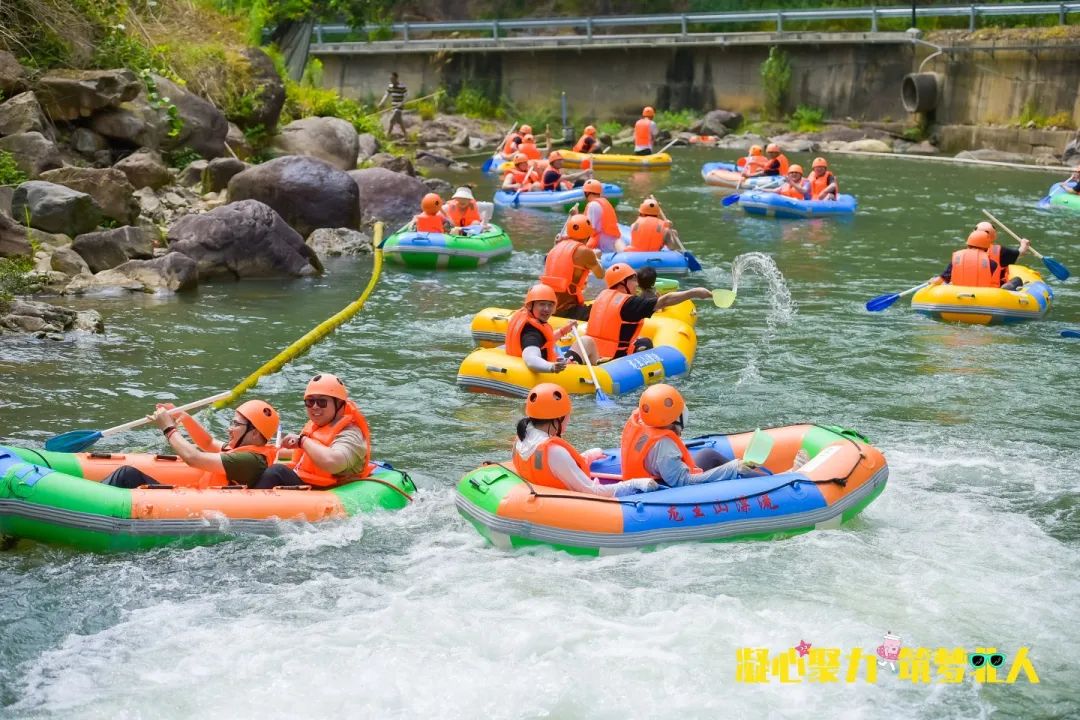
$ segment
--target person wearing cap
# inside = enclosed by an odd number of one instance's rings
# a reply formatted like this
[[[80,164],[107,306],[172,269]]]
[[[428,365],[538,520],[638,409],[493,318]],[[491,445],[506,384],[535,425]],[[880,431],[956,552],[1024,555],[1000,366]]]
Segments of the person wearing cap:
[[[470,188],[462,186],[458,188],[452,196],[451,201],[443,206],[442,212],[453,228],[451,233],[459,235],[463,233],[465,228],[475,224],[480,224],[482,230],[486,230],[487,224],[483,219],[479,211],[479,207]]]
[[[1080,194],[1080,166],[1076,166],[1073,170],[1069,178],[1059,184],[1067,192],[1074,194]]]
[[[586,176],[591,177],[592,169],[587,169],[571,174],[562,173],[563,157],[562,153],[556,150],[551,152],[548,157],[548,167],[544,172],[539,186],[533,189],[553,191],[566,190],[582,185]]]
[[[798,200],[807,200],[809,192],[808,182],[803,177],[803,169],[801,165],[797,164],[793,164],[789,166],[788,171],[779,187],[771,188],[761,188],[760,190],[764,192],[772,192]]]
[[[592,234],[587,246],[599,253],[614,252],[616,243],[622,235],[615,210],[611,203],[603,195],[603,186],[598,180],[589,179],[582,186],[586,203],[584,213],[590,222]]]
[[[655,480],[644,478],[603,485],[591,476],[590,463],[606,455],[602,449],[596,448],[580,453],[562,437],[572,406],[569,392],[555,383],[541,383],[532,388],[526,398],[524,417],[517,424],[512,459],[514,470],[522,478],[532,485],[573,491],[608,497],[619,497],[634,493],[654,490],[659,487]]]
[[[658,131],[658,126],[654,120],[655,112],[651,106],[645,106],[642,111],[642,117],[636,121],[633,132],[634,142],[634,155],[649,155],[653,154],[653,148]]]
[[[967,238],[965,248],[954,252],[950,262],[942,273],[929,281],[933,285],[948,283],[959,286],[1001,288],[1009,290],[1018,290],[1024,282],[1018,277],[1006,281],[1009,265],[1014,264],[1029,249],[1030,241],[1026,238],[1021,238],[1019,248],[1010,248],[995,244],[996,230],[993,225],[987,222],[980,222]]]
[[[697,288],[667,293],[654,298],[637,295],[638,284],[636,270],[624,263],[616,263],[605,271],[604,280],[607,288],[600,293],[593,303],[586,328],[586,335],[594,341],[598,355],[593,361],[617,358],[653,347],[651,339],[639,337],[645,319],[650,317],[658,310],[675,305],[689,299],[712,299],[712,291],[704,288]]]
[[[409,226],[413,231],[429,233],[442,233],[446,231],[447,225],[451,224],[446,215],[442,214],[443,203],[441,197],[436,193],[428,193],[422,198],[421,205],[422,212],[414,216]]]
[[[775,143],[769,143],[764,150],[768,158],[764,168],[764,176],[784,177],[788,174],[789,166],[789,160],[781,151],[779,146]]]
[[[524,124],[516,131],[511,131],[507,137],[503,147],[502,154],[508,159],[513,156],[523,139],[524,135],[533,133],[531,126]]]
[[[374,468],[370,461],[371,453],[370,431],[365,416],[350,398],[346,386],[336,375],[320,372],[309,381],[304,394],[304,403],[308,420],[299,434],[286,434],[281,443],[282,449],[293,450],[288,464],[279,463],[270,467],[255,486],[257,490],[285,486],[309,485],[316,489],[327,489],[369,476]]]
[[[501,186],[503,190],[524,191],[529,190],[534,181],[538,180],[538,176],[533,165],[524,153],[518,152],[512,156],[513,169],[506,173]]]
[[[200,487],[231,485],[254,486],[270,465],[276,461],[277,448],[270,443],[278,431],[279,419],[277,411],[263,400],[250,400],[239,406],[234,413],[225,443],[215,440],[205,428],[186,412],[175,410],[171,405],[159,404],[148,419],[157,425],[180,460],[189,466],[205,472],[196,485]],[[158,481],[134,467],[122,465],[104,480],[103,484],[129,489],[147,485],[159,485]],[[181,422],[193,440],[186,440],[178,430],[177,422]]]
[[[540,281],[553,289],[556,294],[556,306],[554,314],[560,317],[587,320],[589,316],[589,306],[585,304],[584,291],[590,273],[601,280],[605,275],[595,252],[588,248],[587,241],[592,237],[592,225],[584,214],[574,214],[569,217],[554,247],[548,252]]]
[[[688,421],[688,411],[682,395],[671,385],[660,383],[647,388],[640,397],[638,408],[634,410],[624,427],[621,439],[621,471],[624,481],[640,478],[652,478],[669,487],[676,487],[736,479],[744,474],[758,475],[757,465],[737,459],[725,462],[720,454],[710,449],[692,454],[680,437]],[[800,450],[790,471],[798,470],[809,459],[806,450]]]
[[[639,207],[639,215],[637,219],[631,226],[630,243],[626,244],[620,239],[615,242],[615,252],[627,251],[634,252],[658,252],[666,247],[673,250],[677,249],[670,222],[660,218],[660,207],[658,201],[651,197],[645,199]]]
[[[582,153],[597,153],[601,148],[600,143],[596,136],[597,132],[596,127],[589,125],[585,127],[582,135],[571,149],[575,152]]]
[[[578,321],[573,320],[560,328],[554,329],[549,322],[556,305],[555,291],[547,285],[539,283],[530,288],[521,307],[510,318],[507,329],[505,349],[508,356],[522,358],[529,369],[534,372],[559,373],[566,367],[568,360],[561,355],[556,343],[564,336],[572,332]],[[580,360],[580,353],[574,353],[570,359]],[[585,342],[587,352],[593,345]]]
[[[809,181],[808,200],[836,200],[838,195],[838,183],[835,176],[829,171],[827,161],[822,157],[816,157],[812,163],[812,172]]]
[[[752,177],[762,175],[768,162],[763,153],[762,146],[754,144],[750,147],[748,156],[746,156],[742,171],[743,177]]]

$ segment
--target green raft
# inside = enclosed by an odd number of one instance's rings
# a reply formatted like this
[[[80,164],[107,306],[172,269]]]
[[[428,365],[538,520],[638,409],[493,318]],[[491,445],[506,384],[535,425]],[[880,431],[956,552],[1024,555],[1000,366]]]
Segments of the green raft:
[[[455,235],[401,230],[387,238],[382,247],[383,254],[389,261],[418,269],[473,269],[492,260],[510,255],[513,249],[511,240],[507,233],[497,225],[489,224],[486,230],[477,225],[466,227],[464,235]]]
[[[377,509],[397,510],[408,505],[416,488],[408,474],[380,462],[368,478],[323,491],[280,488],[260,491],[239,487],[197,489],[182,486],[183,472],[174,475],[173,484],[128,490],[85,479],[82,475],[99,475],[107,469],[100,463],[143,465],[164,456],[54,453],[0,446],[0,536],[68,546],[83,550],[106,552],[139,550],[168,545],[192,546],[209,544],[245,534],[276,535],[291,528],[332,522]]]

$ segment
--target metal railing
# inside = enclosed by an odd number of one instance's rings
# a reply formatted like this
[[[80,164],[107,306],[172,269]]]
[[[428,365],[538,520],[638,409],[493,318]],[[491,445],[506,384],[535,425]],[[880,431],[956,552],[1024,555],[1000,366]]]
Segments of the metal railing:
[[[312,39],[316,44],[350,42],[346,40],[327,40],[328,36],[347,37],[355,33],[392,33],[394,37],[386,41],[398,44],[418,40],[415,36],[461,32],[482,33],[487,37],[461,39],[471,43],[484,40],[494,43],[508,39],[512,33],[523,33],[532,38],[560,37],[559,30],[573,30],[578,41],[593,41],[594,31],[612,28],[638,28],[677,27],[676,35],[685,37],[701,33],[694,26],[757,23],[775,23],[775,32],[784,32],[784,22],[824,22],[840,20],[864,20],[869,22],[869,32],[878,32],[878,21],[886,19],[903,19],[912,17],[912,7],[899,6],[805,10],[763,10],[759,11],[561,18],[534,18],[474,21],[425,22],[400,22],[389,25],[366,25],[358,29],[345,25],[314,25]],[[1080,2],[1020,2],[1005,4],[979,4],[915,7],[917,18],[968,17],[970,30],[974,30],[980,17],[1031,15],[1057,15],[1059,24],[1065,25],[1069,14],[1080,12]]]

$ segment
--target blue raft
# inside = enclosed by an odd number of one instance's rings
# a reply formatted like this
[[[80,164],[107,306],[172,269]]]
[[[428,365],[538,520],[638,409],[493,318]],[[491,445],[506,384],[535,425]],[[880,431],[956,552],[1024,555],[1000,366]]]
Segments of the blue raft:
[[[601,256],[601,266],[606,269],[617,263],[626,263],[636,270],[640,270],[646,267],[652,267],[660,275],[672,277],[684,276],[690,272],[685,255],[681,252],[665,249],[657,252],[642,252],[630,251],[618,253],[606,253]]]
[[[756,176],[748,178],[744,178],[739,167],[735,163],[717,162],[702,164],[701,174],[706,183],[711,185],[743,189],[752,189],[760,187],[774,187],[780,183],[780,179],[776,176]]]
[[[563,191],[526,191],[522,192],[501,190],[497,191],[494,196],[494,202],[497,206],[547,209],[560,209],[578,203],[584,203],[584,191],[579,187]],[[623,191],[617,184],[603,183],[603,194],[605,198],[614,201],[623,196]]]
[[[854,196],[842,194],[834,201],[799,200],[778,194],[755,191],[739,194],[738,204],[747,214],[785,219],[796,219],[831,216],[849,216],[854,214],[857,205]]]

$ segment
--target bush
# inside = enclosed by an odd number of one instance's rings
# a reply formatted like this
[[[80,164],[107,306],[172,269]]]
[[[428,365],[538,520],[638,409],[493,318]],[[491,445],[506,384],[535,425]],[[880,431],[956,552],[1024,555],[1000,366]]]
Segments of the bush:
[[[681,110],[677,111],[665,110],[656,113],[655,120],[659,129],[668,131],[685,130],[697,119],[696,112],[689,110]]]
[[[16,186],[28,180],[28,176],[19,169],[12,154],[4,150],[0,150],[0,186]]]
[[[796,132],[814,132],[819,130],[823,127],[824,121],[824,113],[821,109],[809,106],[800,105],[792,115],[789,120],[789,125],[790,129]]]
[[[783,105],[789,89],[791,78],[791,68],[787,54],[776,46],[770,48],[768,58],[762,63],[761,72],[765,96],[764,114],[766,119],[780,119],[783,115]]]
[[[474,118],[501,119],[506,116],[503,108],[480,91],[468,86],[463,86],[454,98],[454,106],[457,113]]]
[[[614,137],[626,127],[623,124],[616,121],[606,121],[597,125],[596,126],[598,135],[606,134]]]
[[[33,291],[35,284],[32,277],[28,275],[33,268],[33,260],[27,256],[0,258],[0,303],[8,303],[14,295],[28,294]]]
[[[1029,100],[1024,106],[1020,116],[1012,121],[1011,124],[1023,127],[1032,124],[1038,128],[1056,127],[1063,128],[1073,128],[1074,124],[1071,113],[1064,111],[1048,116],[1041,113],[1034,102]]]

